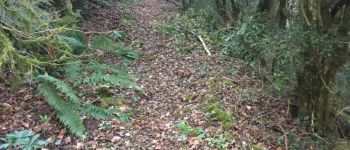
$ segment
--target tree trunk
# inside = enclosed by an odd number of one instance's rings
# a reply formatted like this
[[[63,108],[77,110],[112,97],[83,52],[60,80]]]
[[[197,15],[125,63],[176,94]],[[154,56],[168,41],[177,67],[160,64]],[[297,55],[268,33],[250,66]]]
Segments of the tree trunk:
[[[277,0],[279,1],[273,0],[267,0],[268,2],[270,13],[269,13],[272,20],[274,20],[274,22],[278,23],[278,26],[281,27],[285,27],[286,23],[286,18],[287,20],[286,14],[282,11],[285,9],[286,5],[286,0]]]
[[[223,19],[224,21],[228,21],[228,15],[226,9],[226,0],[215,0],[217,12]]]
[[[310,44],[309,48],[305,50],[303,57],[306,63],[303,72],[298,75],[297,88],[297,100],[299,103],[299,117],[310,117],[320,123],[324,127],[330,129],[331,124],[330,117],[331,107],[333,103],[331,100],[332,88],[336,72],[338,68],[345,64],[349,56],[349,48],[348,44],[342,43],[337,43],[331,53],[326,55],[322,54],[325,50],[326,45],[318,45],[320,46],[311,45],[313,38],[312,36],[308,39]],[[330,36],[334,37],[339,36],[348,37],[349,27],[337,26],[342,23],[348,24],[350,19],[349,16],[349,9],[343,8],[344,13],[342,19],[333,18],[331,14],[328,10],[328,6],[320,0],[311,0],[303,2],[305,7],[300,11],[304,17],[305,23],[311,31],[316,31],[321,36]]]

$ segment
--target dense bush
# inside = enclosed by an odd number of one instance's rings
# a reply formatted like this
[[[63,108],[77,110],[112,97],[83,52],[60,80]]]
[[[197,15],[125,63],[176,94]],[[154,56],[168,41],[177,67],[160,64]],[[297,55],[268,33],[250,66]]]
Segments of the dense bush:
[[[302,61],[300,55],[307,45],[306,41],[304,40],[309,33],[304,31],[300,28],[294,28],[289,30],[277,27],[272,24],[265,23],[266,16],[262,14],[244,18],[243,21],[227,34],[222,37],[222,54],[231,56],[243,59],[251,63],[252,65],[257,67],[259,72],[266,76],[274,75],[277,80],[276,85],[277,90],[281,90],[285,86],[294,87],[297,73],[301,71],[302,67]]]

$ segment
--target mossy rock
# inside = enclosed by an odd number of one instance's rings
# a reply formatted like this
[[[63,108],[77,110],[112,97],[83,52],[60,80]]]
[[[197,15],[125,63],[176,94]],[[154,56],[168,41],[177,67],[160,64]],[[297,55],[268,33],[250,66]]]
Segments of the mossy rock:
[[[209,114],[209,120],[212,121],[217,121],[221,122],[221,127],[222,125],[223,130],[228,130],[232,129],[233,125],[232,127],[233,121],[232,114],[231,112],[227,112],[222,109],[219,103],[216,102],[209,105],[204,109],[204,112]]]

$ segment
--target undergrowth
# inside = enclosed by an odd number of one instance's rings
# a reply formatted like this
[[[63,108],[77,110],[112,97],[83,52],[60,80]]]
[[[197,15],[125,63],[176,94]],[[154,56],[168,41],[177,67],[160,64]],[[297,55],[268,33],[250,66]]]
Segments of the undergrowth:
[[[24,83],[37,83],[38,92],[43,95],[48,104],[55,110],[57,118],[73,133],[79,137],[84,138],[85,128],[81,119],[82,116],[86,115],[94,117],[98,119],[105,119],[118,117],[126,120],[126,116],[121,116],[117,109],[113,108],[103,108],[84,101],[89,93],[97,93],[94,98],[99,98],[98,94],[98,90],[102,88],[112,89],[121,88],[127,88],[135,90],[140,90],[133,80],[133,77],[126,71],[115,65],[110,64],[100,57],[108,55],[132,60],[139,57],[137,53],[120,42],[124,35],[120,34],[116,31],[102,33],[93,37],[91,41],[87,41],[85,33],[76,29],[76,23],[79,19],[79,15],[73,12],[70,1],[64,3],[66,7],[65,13],[60,14],[62,17],[55,16],[55,12],[51,11],[52,6],[52,2],[48,0],[18,1],[11,0],[9,1],[0,1],[0,69],[6,68],[11,70],[12,74],[12,79],[10,84],[18,86]]]
[[[232,113],[224,111],[221,107],[219,103],[215,103],[208,105],[204,110],[204,112],[208,114],[208,118],[210,122],[212,122],[217,121],[221,123],[221,126],[223,130],[228,130],[232,129],[233,125],[233,118]]]

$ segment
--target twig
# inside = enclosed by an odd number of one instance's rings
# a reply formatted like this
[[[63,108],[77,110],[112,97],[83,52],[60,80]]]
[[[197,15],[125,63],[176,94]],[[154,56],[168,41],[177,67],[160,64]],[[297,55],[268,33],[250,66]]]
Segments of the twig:
[[[288,150],[288,139],[287,134],[284,129],[281,125],[278,125],[279,129],[280,128],[284,135],[284,136],[285,150]]]
[[[311,119],[311,129],[313,133],[314,131],[314,110],[312,110]]]
[[[205,42],[204,41],[201,36],[198,36],[198,38],[202,44],[204,48],[208,55],[209,56],[211,56],[211,53],[207,47]]]
[[[302,15],[304,18],[308,26],[311,26],[311,24],[307,16],[304,8],[304,4],[302,3],[304,3],[302,0],[301,5],[301,9]]]
[[[196,34],[195,32],[186,28],[179,24],[178,25],[182,31],[183,30],[184,30],[190,33],[194,36],[198,38],[202,45],[209,57],[210,56],[212,55],[207,46],[205,42],[201,36]]]
[[[201,43],[203,47],[208,55],[209,56],[211,56],[212,55],[208,48],[206,44],[200,35],[198,35],[194,32],[190,30],[186,30],[188,31],[193,35],[197,37]]]
[[[326,143],[328,143],[326,140],[321,137],[316,133],[313,134],[313,135],[318,138],[325,142]]]
[[[328,91],[329,89],[329,93],[330,91],[333,95],[334,94],[336,93],[332,90],[331,89],[326,83],[324,79],[323,78],[322,74],[320,72],[320,77],[322,82],[326,88]]]

